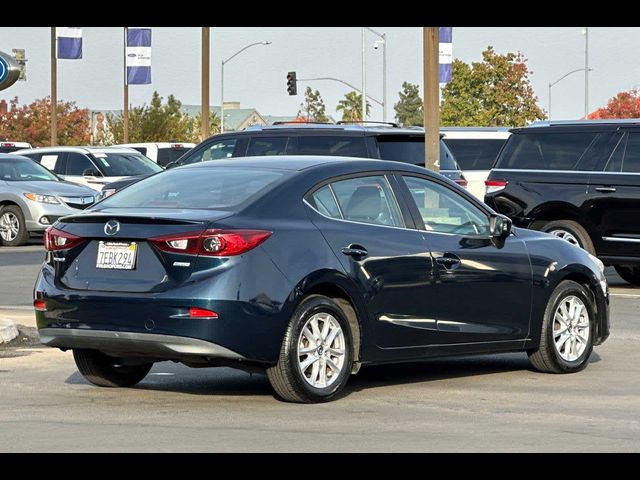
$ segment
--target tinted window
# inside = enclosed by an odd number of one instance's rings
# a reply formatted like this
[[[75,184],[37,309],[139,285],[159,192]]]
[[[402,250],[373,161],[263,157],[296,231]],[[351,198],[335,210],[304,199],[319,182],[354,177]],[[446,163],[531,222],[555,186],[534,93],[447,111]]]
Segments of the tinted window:
[[[251,139],[246,156],[260,156],[283,155],[285,154],[287,145],[288,137],[266,137],[258,136]]]
[[[421,215],[427,231],[465,235],[489,235],[489,221],[487,216],[483,211],[455,192],[433,181],[417,177],[403,176],[404,180]]]
[[[632,173],[640,173],[640,132],[630,132],[628,135],[627,143],[625,151],[624,160],[622,166],[622,171]]]
[[[390,187],[384,176],[371,176],[350,179],[336,182],[331,184],[340,206],[344,219],[356,222],[391,226],[404,226],[400,212]]]
[[[181,161],[181,165],[191,164],[205,161],[230,158],[234,156],[234,151],[236,147],[237,141],[236,139],[230,138],[218,141],[215,141]]]
[[[95,166],[88,157],[82,154],[73,152],[69,152],[67,155],[67,160],[66,175],[83,176],[85,170],[97,170]],[[41,162],[45,164],[48,155],[43,155]]]
[[[101,205],[107,208],[158,208],[181,209],[232,209],[275,182],[283,176],[282,172],[251,169],[237,169],[226,167],[222,169],[210,169],[194,168],[169,170],[162,174],[146,178],[132,185],[103,201]]]
[[[496,166],[497,168],[512,169],[537,169],[560,170],[573,170],[577,168],[585,153],[597,136],[595,132],[575,133],[553,133],[535,133],[515,134],[511,136],[501,153]]]
[[[0,160],[0,180],[9,181],[57,181],[58,179],[55,175],[37,163],[29,159],[16,158],[11,160]]]
[[[183,155],[191,149],[188,148],[162,148],[158,150],[157,163],[162,166],[165,166],[169,163],[179,159]]]
[[[329,186],[325,186],[313,193],[312,197],[313,205],[321,214],[334,218],[342,218],[337,204]]]
[[[381,159],[386,160],[398,161],[415,165],[425,166],[424,137],[414,136],[379,136],[377,140]],[[454,157],[442,140],[440,143],[440,170],[458,170]]]
[[[128,147],[131,148],[146,156],[147,154],[147,148],[145,147]]]
[[[0,147],[0,153],[8,153],[16,151],[21,149],[24,147]]]
[[[451,139],[445,138],[444,141],[453,153],[458,164],[463,171],[468,170],[490,170],[497,157],[500,150],[507,139]]]
[[[138,153],[97,153],[93,155],[97,164],[106,176],[125,176],[146,175],[162,171],[162,168],[150,159]]]
[[[365,140],[363,136],[356,137],[352,136],[301,136],[291,140],[291,143],[296,147],[290,146],[286,153],[292,154],[305,155],[325,155],[336,156],[359,157],[368,158]]]

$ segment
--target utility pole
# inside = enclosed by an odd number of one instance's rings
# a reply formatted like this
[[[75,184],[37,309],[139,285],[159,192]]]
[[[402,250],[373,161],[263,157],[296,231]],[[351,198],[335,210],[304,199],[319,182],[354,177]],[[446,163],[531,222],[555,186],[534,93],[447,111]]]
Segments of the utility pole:
[[[123,63],[124,76],[123,95],[124,100],[123,121],[123,143],[129,143],[129,93],[128,87],[127,68],[127,55],[128,33],[128,27],[124,27]]]
[[[202,27],[202,36],[201,83],[201,140],[208,138],[210,134],[210,65],[210,27]]]
[[[366,107],[367,103],[366,96],[366,34],[365,27],[361,27],[362,33],[362,107],[361,105],[362,113],[362,121],[366,121]]]
[[[424,95],[424,116],[425,138],[425,167],[438,173],[440,169],[439,155],[440,157],[440,143],[439,127],[440,121],[439,86],[438,72],[439,66],[439,27],[423,27],[423,73]]]
[[[57,146],[57,63],[56,40],[56,27],[51,27],[51,107],[50,118],[51,128],[50,126],[51,136],[50,141],[52,146]]]
[[[585,43],[585,64],[584,68],[585,72],[585,111],[584,116],[585,114],[585,120],[589,112],[589,31],[588,27],[584,27]]]

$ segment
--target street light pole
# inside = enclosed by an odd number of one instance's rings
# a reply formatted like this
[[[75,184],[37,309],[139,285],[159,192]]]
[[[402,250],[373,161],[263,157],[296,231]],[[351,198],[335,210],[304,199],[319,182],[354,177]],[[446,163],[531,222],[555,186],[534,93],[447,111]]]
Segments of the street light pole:
[[[585,74],[585,111],[584,115],[585,119],[589,113],[589,59],[589,31],[588,27],[584,27],[583,32],[585,36],[585,64],[584,68]]]
[[[361,120],[364,121],[366,120],[366,107],[367,103],[366,96],[366,36],[365,27],[361,27],[362,32],[362,97],[361,110],[362,108]]]
[[[374,47],[376,47],[380,44],[382,44],[383,62],[383,99],[382,103],[383,111],[383,121],[386,122],[387,120],[387,65],[386,42],[386,34],[378,32],[370,27],[364,27],[372,33],[380,38],[382,40],[374,42]]]
[[[261,42],[257,42],[247,45],[225,60],[222,61],[221,66],[221,114],[220,129],[221,133],[224,132],[224,70],[225,64],[249,48],[259,45],[269,45],[273,42],[267,41],[263,41]]]
[[[548,109],[548,115],[550,121],[551,119],[551,97],[552,87],[561,81],[565,78],[574,73],[576,73],[585,70],[585,68],[579,68],[571,71],[565,74],[557,80],[548,84],[548,102],[549,100]],[[589,69],[589,71],[591,70],[593,69]]]
[[[204,140],[209,136],[210,132],[210,27],[202,27],[201,50],[201,139]]]

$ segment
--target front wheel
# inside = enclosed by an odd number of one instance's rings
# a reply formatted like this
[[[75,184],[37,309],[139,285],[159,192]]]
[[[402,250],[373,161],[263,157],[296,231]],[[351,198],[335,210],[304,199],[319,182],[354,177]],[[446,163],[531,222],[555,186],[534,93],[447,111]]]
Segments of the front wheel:
[[[266,370],[269,380],[276,393],[285,401],[304,403],[313,403],[329,401],[337,395],[345,385],[351,372],[353,361],[353,341],[346,314],[338,304],[328,297],[317,295],[311,295],[302,300],[292,316],[285,335],[277,365]]]
[[[25,245],[29,239],[29,233],[27,230],[24,215],[21,209],[16,205],[9,205],[0,209],[0,242],[5,246],[10,246],[12,247]]]
[[[529,358],[534,368],[541,372],[552,373],[573,373],[581,370],[586,367],[593,348],[593,340],[596,311],[595,302],[591,293],[582,285],[572,281],[563,281],[556,288],[550,298],[544,315],[539,346],[534,350],[528,352]]]
[[[615,269],[619,276],[627,282],[633,285],[640,285],[640,267],[636,266],[627,266],[615,265]]]
[[[79,371],[85,379],[96,386],[107,387],[129,387],[135,385],[144,379],[152,367],[154,363],[134,364],[128,364],[124,360],[109,356],[96,350],[73,349],[73,353],[75,362]]]

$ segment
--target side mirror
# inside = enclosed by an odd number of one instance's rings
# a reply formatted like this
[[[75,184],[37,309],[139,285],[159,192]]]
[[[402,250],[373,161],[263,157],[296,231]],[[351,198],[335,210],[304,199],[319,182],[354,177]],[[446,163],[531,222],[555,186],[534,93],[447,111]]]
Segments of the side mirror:
[[[92,168],[90,168],[83,171],[83,176],[86,177],[92,177],[92,178],[101,176],[99,172],[96,170]]]
[[[503,239],[507,237],[511,234],[512,228],[512,221],[507,217],[500,214],[496,214],[491,217],[490,222],[490,232],[491,236],[496,238]]]

